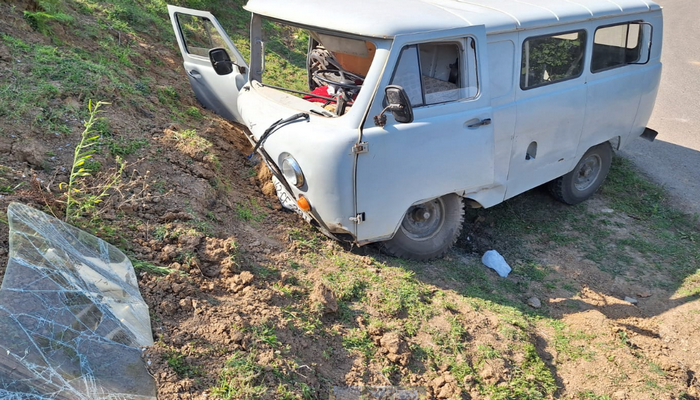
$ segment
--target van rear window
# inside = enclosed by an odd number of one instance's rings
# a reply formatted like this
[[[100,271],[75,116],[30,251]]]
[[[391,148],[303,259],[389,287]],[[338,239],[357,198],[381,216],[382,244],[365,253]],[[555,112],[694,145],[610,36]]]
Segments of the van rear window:
[[[584,30],[528,38],[523,43],[521,77],[520,87],[524,90],[546,85],[580,76],[583,71],[586,36]]]
[[[591,70],[593,73],[637,62],[640,58],[641,42],[641,36],[642,32],[638,23],[626,23],[623,24],[598,28],[595,32],[591,65]]]

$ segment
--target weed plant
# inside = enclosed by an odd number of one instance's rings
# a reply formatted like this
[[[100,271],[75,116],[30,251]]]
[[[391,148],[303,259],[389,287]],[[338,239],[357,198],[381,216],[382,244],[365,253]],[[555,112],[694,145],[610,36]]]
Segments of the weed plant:
[[[117,156],[116,160],[118,165],[117,171],[108,180],[106,184],[101,187],[97,194],[90,193],[78,186],[84,187],[81,181],[86,177],[92,176],[92,174],[85,166],[86,162],[91,158],[95,152],[94,148],[98,143],[99,135],[94,135],[93,127],[98,118],[101,106],[111,104],[104,102],[98,101],[94,107],[91,100],[88,102],[89,119],[84,123],[85,128],[81,135],[81,140],[75,148],[73,162],[70,171],[69,181],[67,185],[63,183],[59,187],[66,187],[66,198],[65,221],[69,222],[83,215],[91,214],[94,210],[96,205],[108,194],[109,190],[119,182],[126,163],[121,158]]]

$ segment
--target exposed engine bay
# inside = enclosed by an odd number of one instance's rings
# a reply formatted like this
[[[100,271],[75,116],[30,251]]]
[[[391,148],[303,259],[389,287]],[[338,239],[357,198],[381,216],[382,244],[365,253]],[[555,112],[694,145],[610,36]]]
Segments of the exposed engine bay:
[[[302,97],[308,101],[322,104],[323,108],[337,116],[342,116],[351,108],[355,99],[359,93],[376,51],[376,46],[368,41],[333,36],[314,32],[310,32],[309,43],[309,52],[307,58],[308,84],[310,93]]]

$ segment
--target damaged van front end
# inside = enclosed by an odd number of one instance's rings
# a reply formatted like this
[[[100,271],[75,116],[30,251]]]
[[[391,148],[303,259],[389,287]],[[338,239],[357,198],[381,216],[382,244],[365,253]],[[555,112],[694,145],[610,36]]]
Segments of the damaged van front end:
[[[300,110],[292,104],[305,101],[266,87],[254,80],[243,88],[240,98],[240,110],[242,121],[249,129],[251,143],[258,149],[250,156],[262,159],[271,171],[278,196],[284,207],[291,209],[302,215],[304,219],[316,225],[327,235],[353,240],[346,235],[354,235],[353,225],[348,217],[353,215],[353,197],[352,174],[354,161],[351,150],[357,138],[357,128],[343,124],[343,120],[315,116],[312,112]]]
[[[285,207],[294,210],[326,234],[340,240],[356,242],[357,237],[354,171],[362,127],[392,41],[334,32],[326,29],[295,25],[266,17],[252,10],[251,27],[250,61],[246,62],[213,16],[207,12],[169,6],[170,15],[185,62],[185,68],[198,100],[206,107],[227,118],[245,125],[248,129],[247,136],[254,148],[251,162],[263,161],[271,171],[278,196]],[[266,69],[269,53],[283,51],[290,46],[289,40],[305,41],[306,54],[297,53],[290,56],[297,64],[288,64],[283,72],[294,75],[279,86],[279,71]]]
[[[307,90],[297,90],[266,84],[265,43],[274,42],[277,38],[265,37],[263,25],[271,21],[255,13],[251,21],[251,44],[250,79],[239,94],[238,108],[241,116],[240,122],[247,126],[258,157],[262,158],[272,172],[278,196],[284,206],[297,212],[327,235],[341,240],[355,242],[357,218],[354,189],[357,146],[361,136],[360,130],[377,85],[369,83],[377,81],[384,63],[379,53],[385,58],[391,42],[383,39],[377,47],[377,40],[312,28],[305,29],[309,36],[306,66]],[[298,28],[275,21],[284,33]]]

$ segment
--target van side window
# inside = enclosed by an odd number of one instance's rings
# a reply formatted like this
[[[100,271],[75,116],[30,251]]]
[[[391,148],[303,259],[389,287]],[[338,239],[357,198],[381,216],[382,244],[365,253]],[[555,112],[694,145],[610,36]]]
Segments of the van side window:
[[[591,72],[597,72],[617,67],[636,62],[639,60],[641,52],[641,30],[639,24],[635,23],[626,23],[618,25],[598,28],[595,32],[591,65]]]
[[[177,13],[177,20],[184,39],[187,53],[208,58],[210,49],[217,48],[225,48],[230,55],[232,53],[212,23],[208,18]]]
[[[402,86],[406,92],[414,107],[471,98],[475,97],[478,92],[475,44],[473,39],[469,38],[466,40],[467,48],[466,55],[462,50],[463,43],[447,42],[428,43],[406,46],[402,49],[399,60],[390,83]]]
[[[584,29],[572,32],[560,33],[552,35],[535,37],[526,39],[523,44],[520,87],[524,90],[578,77],[583,71],[586,36]]]

